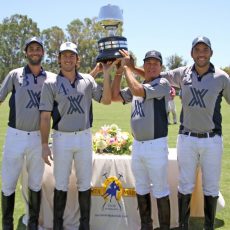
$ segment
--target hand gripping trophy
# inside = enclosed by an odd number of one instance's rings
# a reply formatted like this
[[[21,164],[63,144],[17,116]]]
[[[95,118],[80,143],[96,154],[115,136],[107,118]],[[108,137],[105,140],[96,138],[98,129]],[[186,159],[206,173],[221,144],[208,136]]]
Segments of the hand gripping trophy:
[[[128,50],[127,45],[127,40],[125,37],[121,36],[117,36],[115,35],[117,31],[118,27],[118,26],[123,24],[123,13],[121,9],[117,6],[108,4],[108,5],[101,7],[97,21],[108,31],[109,36],[101,38],[98,42],[98,46],[99,54],[96,59],[96,62],[103,62],[112,61],[118,58],[122,57],[122,56],[119,52],[120,49],[123,49]]]

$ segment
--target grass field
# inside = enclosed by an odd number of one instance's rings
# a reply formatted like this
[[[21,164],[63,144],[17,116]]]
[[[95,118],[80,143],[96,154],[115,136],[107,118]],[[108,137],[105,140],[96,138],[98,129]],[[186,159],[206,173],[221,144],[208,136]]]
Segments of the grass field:
[[[223,125],[224,147],[224,151],[222,167],[221,192],[224,197],[226,205],[224,209],[217,213],[216,220],[216,228],[223,230],[230,230],[230,192],[229,194],[230,186],[230,121],[230,107],[224,102],[222,103]],[[106,106],[95,103],[93,104],[94,114],[94,126],[92,130],[94,134],[102,125],[115,123],[124,131],[130,132],[130,125],[129,121],[130,113],[130,105],[123,105],[119,103],[115,103],[110,106]],[[20,219],[24,212],[25,208],[22,199],[20,190],[20,186],[18,185],[16,193],[16,199],[14,219],[15,223],[15,229],[20,230],[26,229],[20,223],[21,219]],[[4,144],[5,133],[7,125],[8,111],[8,106],[6,101],[0,106],[0,150],[2,153],[3,142]],[[177,134],[179,125],[169,125],[169,147],[176,147],[176,142]],[[195,218],[191,220],[191,230],[201,230],[202,226],[203,218]],[[179,118],[180,105],[180,101],[178,97],[176,98],[177,112]],[[0,155],[0,162],[1,164],[2,155]],[[0,221],[0,227],[1,225],[1,219]],[[1,186],[1,179],[0,184]]]

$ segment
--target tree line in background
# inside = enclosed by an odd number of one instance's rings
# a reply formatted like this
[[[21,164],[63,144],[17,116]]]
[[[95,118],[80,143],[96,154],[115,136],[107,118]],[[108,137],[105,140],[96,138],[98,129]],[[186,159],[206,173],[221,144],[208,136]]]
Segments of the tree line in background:
[[[61,27],[56,26],[40,31],[36,22],[24,15],[16,14],[6,18],[0,24],[0,84],[10,70],[23,66],[26,62],[24,55],[24,46],[27,39],[33,36],[40,36],[44,43],[45,53],[43,64],[45,69],[57,73],[59,69],[57,58],[58,58],[58,51],[61,44],[66,41],[71,41],[77,44],[80,58],[80,72],[90,72],[95,65],[96,56],[98,55],[97,42],[101,37],[106,35],[107,31],[96,22],[96,18],[91,19],[86,17],[83,21],[75,19],[68,24],[65,32]],[[186,64],[182,57],[175,54],[166,59],[167,61],[165,68],[172,69]],[[118,27],[118,35],[122,35],[122,28]],[[230,74],[230,66],[223,69]],[[135,54],[130,51],[134,57],[135,61],[136,59]]]

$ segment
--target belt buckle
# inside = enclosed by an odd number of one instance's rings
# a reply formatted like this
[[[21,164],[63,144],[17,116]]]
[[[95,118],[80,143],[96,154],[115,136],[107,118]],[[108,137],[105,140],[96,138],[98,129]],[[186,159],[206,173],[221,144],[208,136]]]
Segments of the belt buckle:
[[[197,137],[200,138],[205,138],[209,137],[209,133],[197,133]]]
[[[200,138],[204,138],[209,137],[209,133],[199,133],[195,132],[197,133],[193,132],[188,132],[188,135],[194,137]]]
[[[197,133],[197,137],[200,138],[208,138],[213,136],[213,133],[205,132],[207,133]]]

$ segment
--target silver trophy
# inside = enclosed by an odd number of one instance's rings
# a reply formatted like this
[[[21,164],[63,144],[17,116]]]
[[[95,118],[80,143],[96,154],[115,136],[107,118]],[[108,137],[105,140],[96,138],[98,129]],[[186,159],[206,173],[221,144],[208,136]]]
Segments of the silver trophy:
[[[96,59],[97,62],[103,62],[112,61],[118,58],[122,57],[122,56],[119,52],[120,49],[123,49],[128,50],[127,45],[127,39],[124,37],[120,36],[116,36],[116,31],[117,33],[118,26],[123,24],[123,13],[121,9],[117,6],[108,4],[108,5],[101,7],[97,21],[99,23],[108,31],[109,36],[101,38],[98,42],[98,48],[99,54]]]

